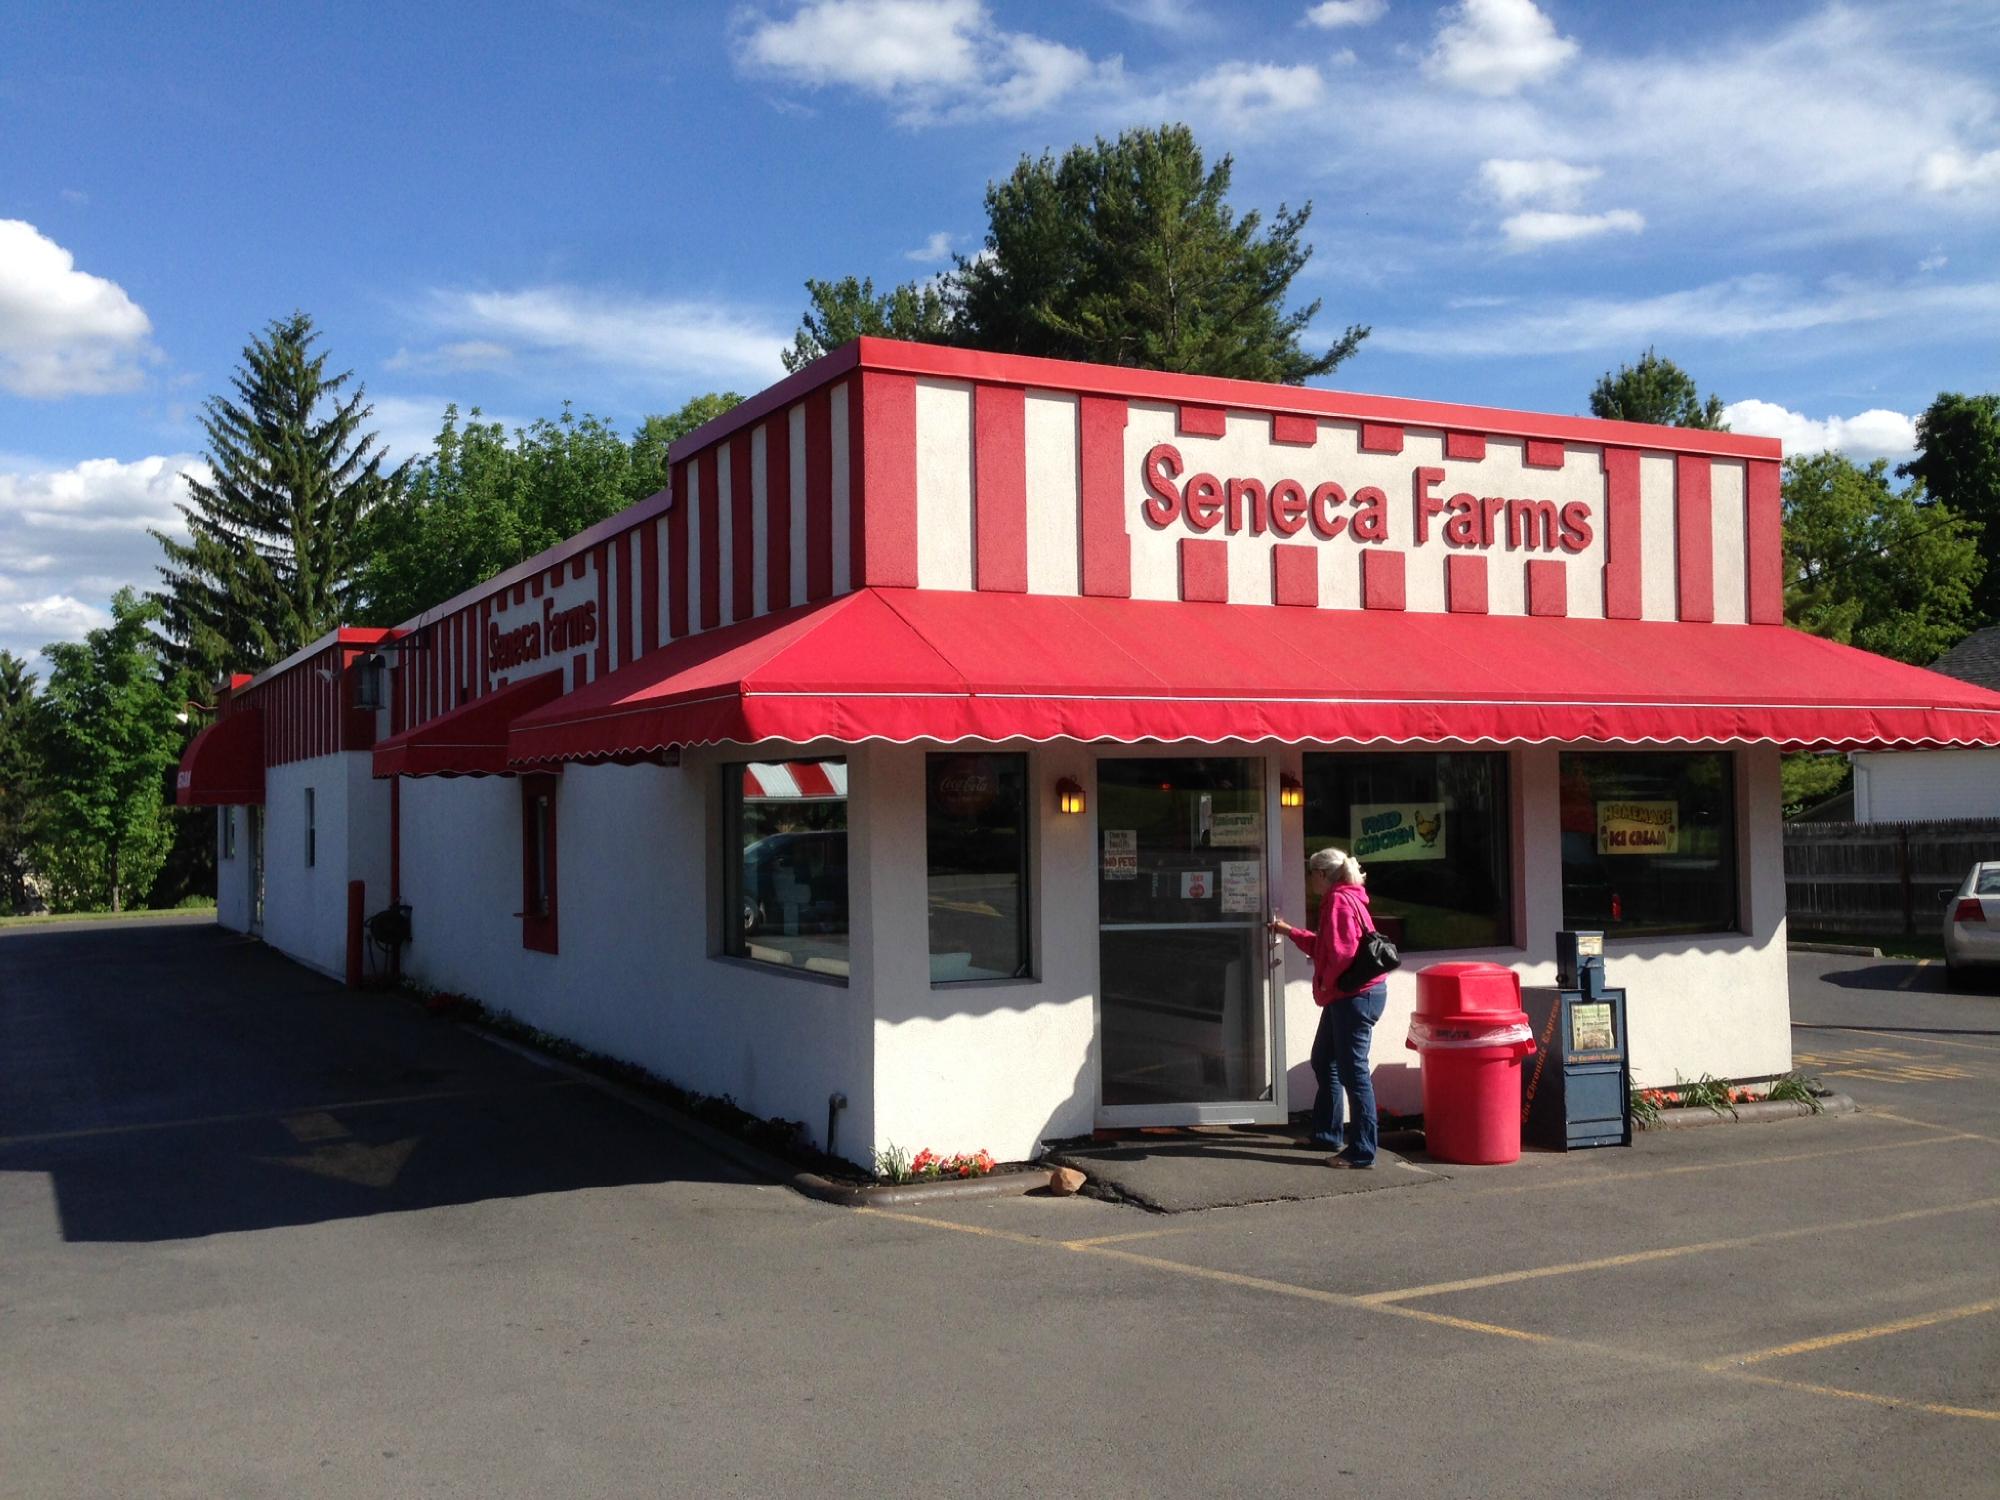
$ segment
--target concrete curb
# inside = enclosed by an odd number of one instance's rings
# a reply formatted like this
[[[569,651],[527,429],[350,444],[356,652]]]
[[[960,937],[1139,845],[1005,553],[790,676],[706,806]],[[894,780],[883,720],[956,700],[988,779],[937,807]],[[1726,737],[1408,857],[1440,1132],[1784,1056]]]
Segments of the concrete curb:
[[[1643,1127],[1646,1131],[1694,1128],[1711,1125],[1760,1123],[1813,1116],[1814,1112],[1808,1105],[1797,1101],[1775,1101],[1765,1100],[1735,1106],[1735,1114],[1719,1113],[1705,1107],[1682,1107],[1663,1110],[1655,1121]],[[1855,1113],[1858,1107],[1848,1095],[1834,1093],[1819,1096],[1820,1116],[1835,1116]]]
[[[1791,941],[1787,945],[1790,952],[1859,957],[1880,958],[1885,956],[1879,947],[1803,941]]]
[[[516,1041],[475,1022],[463,1021],[456,1023],[475,1036],[590,1087],[664,1123],[678,1133],[762,1179],[783,1184],[808,1197],[842,1207],[905,1207],[940,1201],[961,1201],[1024,1195],[1047,1187],[1050,1173],[1038,1168],[992,1174],[982,1178],[903,1184],[845,1184],[797,1167],[669,1106],[642,1091]]]

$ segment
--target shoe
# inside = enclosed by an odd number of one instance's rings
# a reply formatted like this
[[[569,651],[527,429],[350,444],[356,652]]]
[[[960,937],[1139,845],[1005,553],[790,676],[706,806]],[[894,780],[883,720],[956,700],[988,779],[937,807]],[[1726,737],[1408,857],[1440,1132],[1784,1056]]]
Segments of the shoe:
[[[1332,1168],[1350,1170],[1372,1170],[1373,1163],[1357,1161],[1343,1154],[1338,1154],[1328,1158],[1327,1165]]]

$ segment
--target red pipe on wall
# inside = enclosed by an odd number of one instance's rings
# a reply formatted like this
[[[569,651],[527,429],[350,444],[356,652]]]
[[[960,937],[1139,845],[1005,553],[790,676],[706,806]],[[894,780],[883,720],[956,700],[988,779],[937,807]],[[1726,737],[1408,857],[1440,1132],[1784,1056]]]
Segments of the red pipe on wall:
[[[362,987],[365,901],[365,881],[352,879],[347,885],[347,922],[346,983],[349,988],[358,989]]]

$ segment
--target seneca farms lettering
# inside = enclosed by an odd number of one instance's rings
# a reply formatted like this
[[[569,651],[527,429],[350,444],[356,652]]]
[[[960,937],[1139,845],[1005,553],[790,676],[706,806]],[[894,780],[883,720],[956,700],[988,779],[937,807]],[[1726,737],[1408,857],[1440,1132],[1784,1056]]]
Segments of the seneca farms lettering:
[[[567,609],[557,610],[553,599],[543,599],[542,619],[532,619],[517,627],[505,630],[497,623],[489,623],[487,638],[489,670],[500,672],[536,659],[597,641],[598,631],[596,600],[587,601]]]
[[[1201,471],[1181,479],[1187,465],[1177,446],[1162,442],[1150,448],[1142,464],[1143,515],[1158,530],[1181,520],[1191,531],[1292,537],[1306,531],[1327,542],[1344,535],[1362,544],[1394,541],[1389,495],[1379,486],[1363,486],[1350,492],[1332,479],[1313,484],[1287,477],[1268,482],[1254,477],[1221,478]],[[1434,533],[1450,548],[1577,553],[1589,548],[1595,532],[1589,503],[1464,492],[1439,494],[1447,473],[1441,468],[1417,467],[1411,477],[1410,537],[1417,546],[1429,542]]]

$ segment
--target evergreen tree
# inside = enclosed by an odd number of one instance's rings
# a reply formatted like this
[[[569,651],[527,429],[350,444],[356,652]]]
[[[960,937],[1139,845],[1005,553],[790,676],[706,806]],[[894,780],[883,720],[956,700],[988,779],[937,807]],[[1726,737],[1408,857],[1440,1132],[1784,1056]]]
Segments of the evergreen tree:
[[[1671,361],[1658,356],[1649,346],[1634,366],[1621,365],[1616,374],[1608,372],[1597,382],[1589,398],[1591,413],[1598,418],[1711,430],[1727,430],[1721,398],[1711,393],[1704,402],[1693,378]]]
[[[168,559],[160,569],[166,586],[154,594],[177,659],[211,682],[227,670],[252,670],[273,663],[343,622],[359,560],[362,524],[377,507],[401,492],[408,465],[384,474],[375,435],[361,430],[371,412],[360,386],[343,396],[352,372],[328,375],[326,355],[311,352],[318,337],[309,315],[299,313],[272,323],[248,345],[232,382],[236,397],[212,396],[204,409],[209,479],[188,475],[189,502],[181,506],[191,537],[184,543],[155,531]]]
[[[22,658],[0,649],[0,914],[20,910],[26,904],[31,812],[36,763],[31,728],[36,678]]]
[[[38,771],[31,837],[31,863],[47,884],[51,905],[58,910],[122,910],[145,899],[173,840],[165,792],[184,738],[175,717],[182,701],[163,668],[154,629],[160,607],[123,588],[112,599],[113,624],[90,632],[83,643],[56,643],[43,648],[53,665],[44,691],[35,701],[33,725]]]
[[[1302,237],[1312,208],[1280,209],[1267,230],[1258,212],[1237,216],[1227,203],[1233,168],[1228,156],[1209,167],[1189,128],[1170,124],[1076,147],[1060,157],[1023,158],[1007,180],[988,184],[985,200],[989,223],[983,250],[934,281],[908,283],[878,295],[871,280],[808,281],[809,308],[783,361],[792,370],[859,335],[879,335],[988,350],[1294,384],[1328,373],[1355,352],[1370,330],[1352,325],[1322,353],[1302,344],[1322,303],[1286,310],[1290,285],[1312,254]]]

